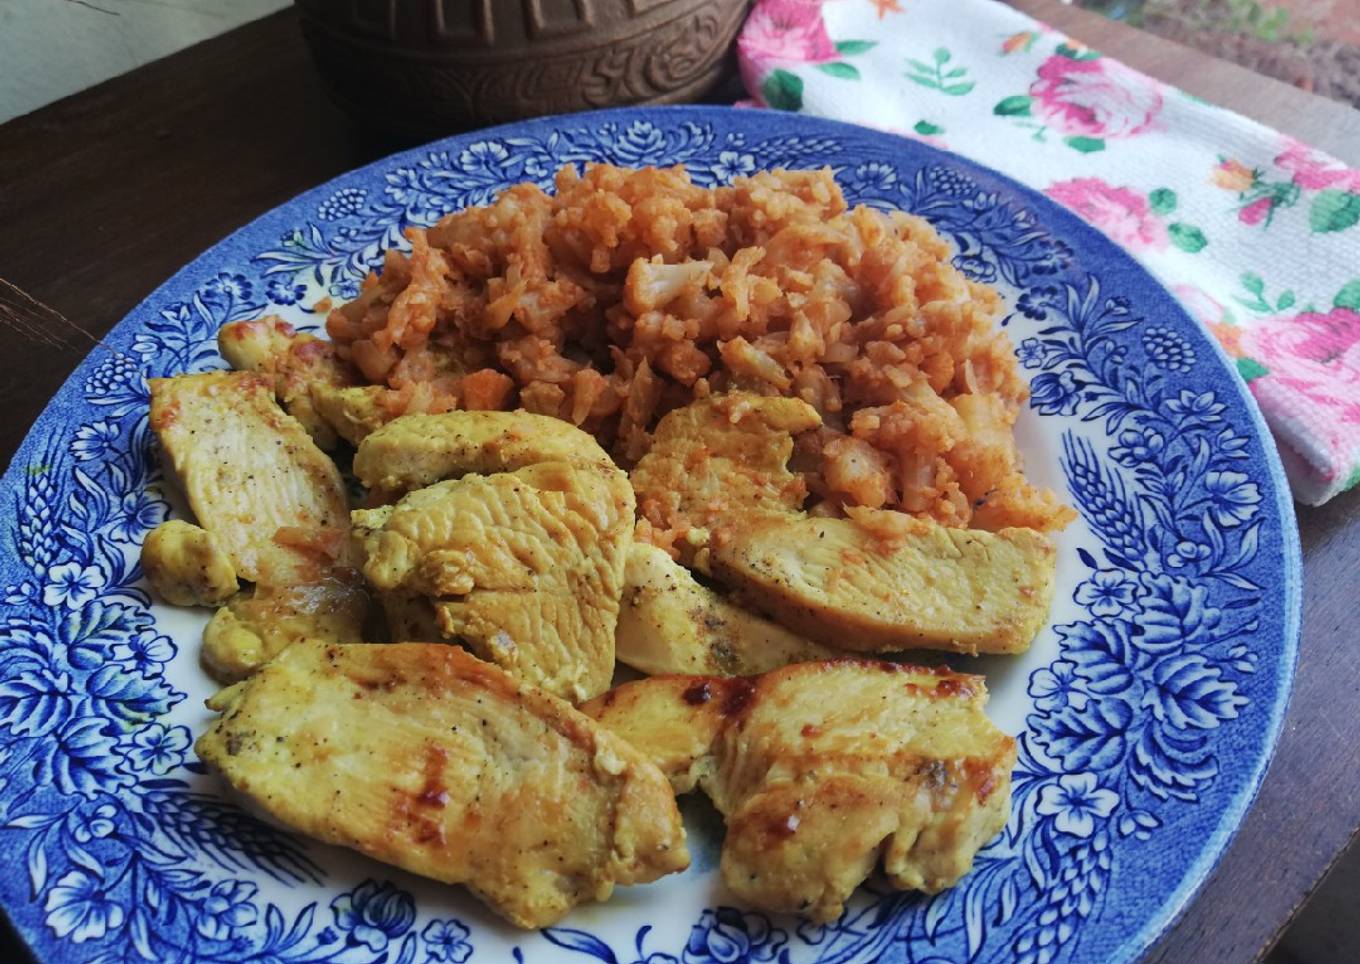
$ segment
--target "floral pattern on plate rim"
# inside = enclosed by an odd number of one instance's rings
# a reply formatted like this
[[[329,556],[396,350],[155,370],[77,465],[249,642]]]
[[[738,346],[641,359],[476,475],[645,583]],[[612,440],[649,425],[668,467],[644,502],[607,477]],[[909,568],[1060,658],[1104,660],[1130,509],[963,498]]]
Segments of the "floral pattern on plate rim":
[[[706,185],[773,165],[832,165],[850,200],[909,210],[928,218],[959,250],[954,263],[972,279],[1000,285],[1009,295],[1006,320],[1032,384],[1031,408],[1061,431],[1061,467],[1084,528],[1076,550],[1083,572],[1070,594],[1082,617],[1055,625],[1058,657],[1032,674],[1010,823],[957,888],[931,898],[868,886],[840,920],[821,927],[723,906],[704,908],[679,942],[660,942],[661,919],[583,930],[572,922],[513,941],[521,961],[554,950],[608,962],[1001,959],[1046,962],[1099,948],[1104,959],[1133,957],[1154,939],[1216,861],[1262,776],[1292,682],[1298,617],[1297,538],[1278,463],[1256,412],[1215,348],[1166,293],[1104,239],[1036,194],[934,149],[831,122],[711,108],[616,111],[543,120],[446,140],[353,172],[270,213],[186,267],[129,316],[74,374],[23,445],[0,490],[14,514],[3,535],[0,575],[6,594],[0,668],[0,833],[17,865],[0,880],[6,910],[41,958],[74,952],[100,963],[185,956],[208,960],[461,962],[505,936],[487,923],[422,913],[409,891],[385,878],[329,887],[314,846],[263,824],[220,797],[189,752],[189,731],[171,713],[186,698],[171,669],[196,651],[160,632],[134,558],[142,535],[167,514],[146,417],[147,377],[221,366],[213,338],[221,323],[328,297],[347,297],[404,224],[423,224],[521,179],[547,183],[562,162],[683,163]],[[273,894],[307,898],[286,910]]]

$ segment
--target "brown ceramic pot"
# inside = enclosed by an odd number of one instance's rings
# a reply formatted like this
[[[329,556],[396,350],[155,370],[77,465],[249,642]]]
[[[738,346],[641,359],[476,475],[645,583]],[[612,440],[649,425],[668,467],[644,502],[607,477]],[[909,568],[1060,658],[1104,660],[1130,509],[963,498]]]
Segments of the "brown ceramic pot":
[[[305,37],[334,99],[363,122],[407,134],[441,133],[531,116],[627,104],[671,102],[701,98],[730,71],[732,44],[750,0],[296,0]]]

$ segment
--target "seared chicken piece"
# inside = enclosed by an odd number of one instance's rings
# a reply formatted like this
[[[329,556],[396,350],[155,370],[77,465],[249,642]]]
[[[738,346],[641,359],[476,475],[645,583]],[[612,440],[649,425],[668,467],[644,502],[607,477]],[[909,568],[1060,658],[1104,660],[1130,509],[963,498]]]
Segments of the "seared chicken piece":
[[[171,475],[184,491],[199,524],[212,535],[242,579],[278,585],[313,579],[333,562],[343,563],[347,552],[348,508],[341,476],[333,462],[320,451],[299,422],[278,408],[269,377],[251,372],[212,372],[151,380],[151,424],[160,441]]]
[[[1057,553],[1051,539],[1036,530],[1008,528],[995,532],[952,529],[890,511],[859,508],[846,519],[795,517],[758,519],[733,531],[731,539],[713,549],[709,563],[715,577],[735,589],[740,597],[794,631],[826,644],[863,653],[923,648],[971,653],[1017,653],[1025,651],[1046,621],[1054,586]]]
[[[219,352],[236,370],[260,372],[271,377],[277,398],[287,412],[297,418],[320,447],[330,449],[336,444],[336,433],[318,411],[313,401],[313,391],[316,386],[343,386],[355,384],[359,375],[351,365],[338,357],[332,344],[305,333],[297,333],[291,325],[274,315],[256,320],[246,320],[228,323],[219,330],[218,339]]]
[[[613,461],[589,434],[558,418],[526,412],[457,411],[436,415],[407,415],[394,420],[366,436],[359,446],[353,462],[354,475],[369,489],[388,495],[398,495],[446,479],[473,473],[486,475],[511,471],[540,462],[563,462],[585,467],[595,466],[618,472]]]
[[[617,659],[648,675],[673,673],[728,675],[753,675],[796,662],[833,658],[842,654],[798,636],[783,627],[746,610],[697,582],[687,569],[674,561],[664,550],[636,541],[629,551],[622,604],[615,638]]]
[[[796,664],[755,678],[657,677],[622,686],[581,707],[656,761],[680,793],[699,784],[728,822],[721,861],[723,879],[739,902],[774,912],[795,912],[821,922],[837,918],[854,889],[880,864],[894,887],[936,892],[953,885],[970,869],[975,853],[1004,827],[1009,813],[1010,773],[1016,758],[1016,742],[996,729],[983,713],[986,694],[982,677],[862,660]]]
[[[238,584],[236,573],[231,561],[208,531],[181,520],[169,520],[159,525],[146,536],[141,552],[141,565],[153,589],[170,604],[184,606],[220,604],[237,592]]]
[[[608,687],[614,667],[614,638],[634,511],[633,495],[622,472],[613,467],[544,462],[506,473],[466,476],[413,491],[394,505],[353,512],[353,521],[363,549],[365,577],[381,592],[430,598],[442,637],[462,643],[527,682],[574,701],[590,698]]]
[[[371,385],[357,386],[338,386],[321,382],[311,386],[310,396],[312,405],[318,415],[339,437],[356,447],[366,437],[395,417],[386,403],[389,398],[396,399],[397,393],[382,386]]]
[[[200,758],[281,822],[296,830],[440,881],[463,884],[517,927],[553,925],[579,902],[607,899],[615,885],[648,882],[689,865],[684,831],[670,786],[643,754],[562,701],[521,683],[456,647],[438,644],[340,645],[307,642],[291,646],[252,677],[215,695],[208,706],[222,714],[195,744]]]
[[[799,511],[808,493],[805,481],[786,467],[794,447],[791,435],[818,428],[822,422],[815,408],[798,399],[736,393],[697,400],[664,416],[655,429],[651,450],[633,467],[630,477],[636,492],[641,515],[659,530],[707,530],[715,536],[750,515],[785,514]]]
[[[204,628],[201,655],[204,666],[216,681],[226,684],[245,678],[288,646],[306,639],[338,643],[364,642],[364,629],[370,608],[370,597],[358,573],[353,570],[338,570],[314,582],[274,587],[261,585],[241,593],[219,609]]]

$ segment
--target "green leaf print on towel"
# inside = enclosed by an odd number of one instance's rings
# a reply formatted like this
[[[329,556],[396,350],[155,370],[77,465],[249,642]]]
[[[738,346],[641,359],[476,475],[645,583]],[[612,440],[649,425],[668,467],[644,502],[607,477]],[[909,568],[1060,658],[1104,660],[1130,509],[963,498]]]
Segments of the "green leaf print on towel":
[[[967,67],[954,67],[946,70],[946,66],[950,61],[952,55],[948,49],[942,47],[935,50],[932,57],[933,63],[929,64],[913,59],[906,61],[911,71],[904,76],[918,85],[952,96],[963,96],[974,90],[975,82],[963,79],[968,72]]]

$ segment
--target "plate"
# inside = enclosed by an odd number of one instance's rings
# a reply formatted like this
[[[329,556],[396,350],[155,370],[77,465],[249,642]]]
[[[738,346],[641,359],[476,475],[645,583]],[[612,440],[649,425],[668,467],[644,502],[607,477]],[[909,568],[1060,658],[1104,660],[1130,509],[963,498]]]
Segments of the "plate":
[[[39,959],[117,961],[187,959],[295,962],[542,960],[656,964],[755,961],[1125,960],[1140,955],[1184,907],[1229,842],[1261,780],[1287,704],[1297,649],[1300,569],[1296,527],[1279,461],[1256,409],[1216,345],[1130,257],[1067,212],[1000,175],[920,143],[841,124],[774,112],[679,106],[548,118],[439,141],[338,178],[263,216],[190,263],[121,322],[48,405],[0,485],[5,521],[0,576],[5,595],[0,675],[0,900]],[[466,894],[276,829],[244,812],[197,763],[190,744],[210,718],[201,701],[215,689],[196,663],[202,614],[151,602],[135,562],[144,533],[177,509],[163,485],[147,421],[148,377],[222,367],[213,336],[222,323],[276,311],[305,329],[324,320],[310,307],[324,297],[347,298],[405,224],[425,224],[523,179],[547,184],[558,165],[595,161],[632,165],[681,163],[705,186],[765,168],[831,165],[851,202],[909,209],[927,218],[958,250],[953,262],[969,277],[996,285],[1032,397],[1017,429],[1032,479],[1064,492],[1081,517],[1059,537],[1059,585],[1050,623],[1023,658],[950,662],[988,674],[993,718],[1021,741],[1011,820],[957,888],[931,898],[869,884],[838,921],[825,927],[730,906],[716,875],[722,823],[700,800],[684,804],[695,864],[686,874],[620,892],[540,933],[509,929]]]

